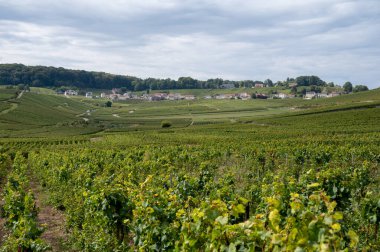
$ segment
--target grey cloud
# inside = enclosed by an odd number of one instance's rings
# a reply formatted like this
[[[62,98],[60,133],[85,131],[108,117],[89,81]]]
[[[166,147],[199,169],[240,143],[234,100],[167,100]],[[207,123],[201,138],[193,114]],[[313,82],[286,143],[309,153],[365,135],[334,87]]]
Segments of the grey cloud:
[[[20,0],[6,1],[0,0],[0,51],[3,61],[31,64],[43,64],[134,75],[142,77],[168,77],[191,76],[204,79],[218,77],[233,79],[266,79],[281,80],[287,77],[305,74],[317,74],[325,79],[341,83],[348,80],[358,84],[362,83],[373,87],[380,86],[380,74],[377,70],[380,65],[380,46],[378,42],[380,38],[380,2],[376,0],[353,1],[349,0],[292,0],[257,0],[253,1],[237,0],[211,0],[207,1],[193,0],[156,0],[104,1],[98,0],[74,1]]]

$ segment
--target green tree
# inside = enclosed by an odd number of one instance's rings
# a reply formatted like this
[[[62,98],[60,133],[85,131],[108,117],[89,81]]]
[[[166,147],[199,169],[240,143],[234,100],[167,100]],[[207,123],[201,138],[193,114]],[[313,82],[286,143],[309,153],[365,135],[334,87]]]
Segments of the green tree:
[[[267,78],[264,82],[265,85],[269,87],[273,87],[273,83],[272,80],[268,79]]]
[[[309,86],[313,85],[318,86],[325,86],[326,84],[326,82],[322,80],[317,76],[300,76],[295,79],[297,80],[295,80],[298,86]]]
[[[123,94],[127,92],[128,91],[126,87],[121,87],[120,90],[121,93]]]
[[[367,91],[369,90],[367,86],[363,85],[357,85],[353,88],[353,92],[358,92]]]
[[[291,93],[294,94],[298,93],[297,92],[297,87],[293,86],[291,89]]]
[[[353,86],[351,82],[347,81],[343,86],[344,91],[348,93],[352,92],[353,88]]]
[[[305,87],[303,87],[297,91],[297,94],[301,95],[301,96],[306,94],[307,91]]]
[[[105,104],[106,107],[112,107],[112,102],[111,101],[107,101]]]
[[[165,120],[161,122],[161,127],[164,128],[168,128],[172,126],[172,123],[169,121]]]

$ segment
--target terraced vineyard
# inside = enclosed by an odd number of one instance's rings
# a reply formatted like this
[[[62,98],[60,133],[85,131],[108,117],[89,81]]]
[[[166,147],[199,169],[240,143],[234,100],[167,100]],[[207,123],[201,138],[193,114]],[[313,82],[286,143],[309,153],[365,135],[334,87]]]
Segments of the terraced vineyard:
[[[98,106],[92,101],[29,93],[18,99],[18,107],[6,115],[0,115],[2,134],[8,134],[0,140],[0,159],[2,191],[2,251],[44,251],[50,248],[56,251],[380,251],[380,195],[380,89],[357,94],[322,100],[309,101],[297,100],[245,101],[156,103],[114,103],[110,109]],[[161,128],[161,120],[169,120],[173,127]],[[88,118],[88,123],[72,123],[83,118]],[[14,121],[15,130],[4,129]],[[62,136],[69,132],[73,136]]]

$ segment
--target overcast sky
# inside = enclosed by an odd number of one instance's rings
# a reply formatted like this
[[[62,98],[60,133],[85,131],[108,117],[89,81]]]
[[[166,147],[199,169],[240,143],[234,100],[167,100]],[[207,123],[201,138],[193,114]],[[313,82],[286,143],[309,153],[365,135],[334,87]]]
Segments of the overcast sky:
[[[28,65],[39,65],[60,66],[68,68],[110,72],[141,77],[172,78],[176,79],[181,76],[189,76],[203,80],[219,77],[232,80],[264,80],[269,78],[275,81],[302,75],[317,75],[325,80],[341,84],[348,80],[355,84],[365,84],[371,88],[380,87],[380,0],[202,0],[59,0],[0,0],[0,63],[22,63]]]

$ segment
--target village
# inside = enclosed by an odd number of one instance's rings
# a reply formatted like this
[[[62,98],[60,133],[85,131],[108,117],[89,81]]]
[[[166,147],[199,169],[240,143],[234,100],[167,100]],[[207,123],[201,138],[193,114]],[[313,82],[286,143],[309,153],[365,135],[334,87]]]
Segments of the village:
[[[166,100],[170,101],[187,100],[205,99],[228,100],[237,99],[241,100],[256,99],[289,99],[299,97],[294,94],[284,93],[281,92],[277,93],[268,94],[255,92],[253,93],[244,92],[238,93],[228,93],[211,95],[197,96],[189,94],[174,93],[166,92],[152,93],[152,94],[145,92],[141,94],[130,92],[122,93],[120,89],[116,88],[113,88],[110,93],[103,92],[98,95],[94,95],[93,92],[85,92],[84,95],[86,98],[93,99],[109,99],[112,101],[141,100],[150,101],[162,101]],[[325,92],[316,92],[312,91],[310,92],[306,92],[301,98],[308,100],[322,98],[329,98],[339,96],[343,94],[340,92],[333,92],[329,93]],[[79,92],[75,90],[67,90],[61,94],[67,96],[78,96]]]

